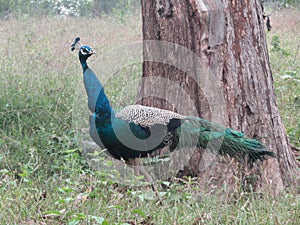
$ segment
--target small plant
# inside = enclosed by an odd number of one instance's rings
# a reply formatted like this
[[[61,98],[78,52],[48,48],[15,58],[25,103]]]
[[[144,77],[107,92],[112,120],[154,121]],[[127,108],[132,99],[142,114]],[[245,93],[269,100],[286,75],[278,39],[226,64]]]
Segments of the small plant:
[[[285,56],[289,56],[290,54],[290,53],[286,51],[286,50],[281,47],[281,44],[279,36],[274,35],[272,38],[271,45],[272,46],[271,51],[275,52],[280,53]]]

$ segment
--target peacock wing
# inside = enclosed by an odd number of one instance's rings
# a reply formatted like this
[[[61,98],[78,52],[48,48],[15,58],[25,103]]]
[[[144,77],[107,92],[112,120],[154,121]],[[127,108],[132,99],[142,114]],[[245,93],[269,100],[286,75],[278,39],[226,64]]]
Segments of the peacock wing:
[[[140,105],[129,105],[124,108],[119,112],[116,115],[116,117],[124,120],[132,122],[138,124],[143,127],[151,127],[158,124],[167,126],[170,129],[175,129],[181,125],[181,121],[187,118],[186,117],[177,113],[168,110],[158,109],[160,108],[151,107]]]

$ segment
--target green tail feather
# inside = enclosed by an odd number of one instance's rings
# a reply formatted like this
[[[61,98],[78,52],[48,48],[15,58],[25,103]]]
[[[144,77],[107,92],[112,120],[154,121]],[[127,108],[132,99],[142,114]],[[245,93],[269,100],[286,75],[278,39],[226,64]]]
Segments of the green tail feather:
[[[275,157],[274,153],[267,150],[263,144],[257,140],[245,137],[243,133],[236,131],[197,117],[188,117],[188,119],[182,124],[181,128],[181,132],[179,144],[180,147],[190,147],[195,146],[204,148],[209,149],[216,154],[227,155],[237,158],[243,158],[248,157],[251,162],[255,162],[257,160],[261,160],[265,159],[265,156]]]

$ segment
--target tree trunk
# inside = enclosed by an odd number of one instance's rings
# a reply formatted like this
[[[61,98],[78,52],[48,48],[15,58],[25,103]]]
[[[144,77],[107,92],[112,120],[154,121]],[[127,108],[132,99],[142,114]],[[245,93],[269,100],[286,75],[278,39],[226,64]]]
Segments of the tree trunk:
[[[277,108],[263,22],[261,1],[257,0],[242,1],[230,0],[142,0],[143,33],[144,47],[143,77],[138,100],[140,104],[172,110],[187,115],[195,115],[224,125],[243,132],[249,137],[259,139],[266,145],[268,149],[276,153],[279,158],[266,160],[262,163],[258,163],[252,168],[241,165],[234,160],[224,157],[219,158],[213,162],[206,162],[209,157],[195,152],[188,167],[200,177],[202,184],[230,187],[230,191],[241,185],[245,188],[250,187],[255,190],[270,188],[274,193],[280,192],[294,181],[297,174],[297,161],[292,152]]]

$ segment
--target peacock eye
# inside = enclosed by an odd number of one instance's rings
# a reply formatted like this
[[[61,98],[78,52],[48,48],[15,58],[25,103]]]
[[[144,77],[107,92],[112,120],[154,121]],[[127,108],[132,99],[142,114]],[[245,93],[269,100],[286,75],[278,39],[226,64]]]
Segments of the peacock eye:
[[[85,48],[81,48],[81,53],[84,55],[88,54],[88,50]]]

